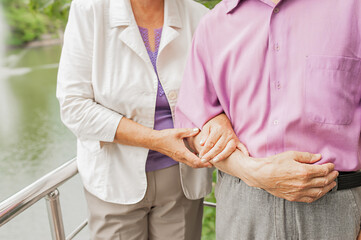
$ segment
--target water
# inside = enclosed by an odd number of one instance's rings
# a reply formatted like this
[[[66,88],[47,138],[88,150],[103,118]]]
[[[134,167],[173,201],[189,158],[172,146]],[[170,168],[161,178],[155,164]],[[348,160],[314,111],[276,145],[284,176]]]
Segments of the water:
[[[58,101],[55,96],[57,68],[61,50],[61,45],[48,47],[29,49],[19,49],[8,51],[3,58],[0,51],[0,88],[0,202],[72,158],[76,155],[76,139],[73,135],[60,121]],[[0,228],[0,240],[37,239],[51,239],[50,229],[44,200],[41,201],[4,226]],[[68,234],[86,218],[86,208],[79,176],[77,176],[59,189],[66,233]],[[87,239],[87,231],[85,231],[76,239]],[[0,33],[3,32],[0,25]]]

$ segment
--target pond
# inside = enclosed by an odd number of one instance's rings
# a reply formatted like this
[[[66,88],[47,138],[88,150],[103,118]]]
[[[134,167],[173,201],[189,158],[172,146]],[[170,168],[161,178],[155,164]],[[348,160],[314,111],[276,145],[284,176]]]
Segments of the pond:
[[[61,122],[59,112],[59,106],[55,95],[57,70],[61,51],[61,45],[47,47],[9,50],[3,60],[5,67],[0,69],[0,197],[0,202],[33,182],[47,173],[76,156],[76,138]],[[51,235],[46,208],[45,200],[42,200],[4,226],[0,228],[0,239],[5,240],[36,239],[51,239]],[[86,218],[86,207],[79,176],[77,176],[59,188],[65,229],[67,235]],[[86,229],[75,239],[86,239],[88,234]]]

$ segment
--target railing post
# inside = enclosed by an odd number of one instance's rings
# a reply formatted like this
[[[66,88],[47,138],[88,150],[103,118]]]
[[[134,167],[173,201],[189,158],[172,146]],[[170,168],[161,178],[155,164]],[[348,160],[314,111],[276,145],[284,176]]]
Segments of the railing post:
[[[47,207],[50,226],[53,240],[65,240],[65,235],[62,216],[59,198],[59,192],[56,188],[55,190],[49,193],[46,198]]]

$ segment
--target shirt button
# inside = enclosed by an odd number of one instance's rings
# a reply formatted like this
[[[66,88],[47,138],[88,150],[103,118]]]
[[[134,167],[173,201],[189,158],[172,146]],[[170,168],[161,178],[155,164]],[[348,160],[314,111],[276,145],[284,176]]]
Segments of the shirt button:
[[[274,8],[273,12],[275,13],[279,13],[280,9],[278,8]]]
[[[281,89],[281,85],[280,82],[277,82],[277,89]]]
[[[279,121],[278,120],[274,120],[273,123],[274,125],[278,125],[279,123]]]
[[[177,92],[175,91],[170,91],[169,94],[169,99],[172,100],[176,100],[177,96]]]
[[[280,50],[280,47],[278,43],[276,43],[274,47],[275,50],[278,51]]]

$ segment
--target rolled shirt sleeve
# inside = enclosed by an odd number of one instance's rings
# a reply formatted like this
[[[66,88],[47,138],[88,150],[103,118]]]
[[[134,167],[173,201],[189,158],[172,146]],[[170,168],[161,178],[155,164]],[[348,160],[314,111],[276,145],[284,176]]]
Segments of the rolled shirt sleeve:
[[[60,105],[61,118],[64,124],[80,139],[95,140],[107,142],[113,142],[118,125],[122,115],[114,111],[103,106],[95,101],[92,83],[93,62],[94,26],[94,14],[91,4],[84,5],[75,0],[71,6],[68,23],[64,37],[64,44],[59,66],[57,88],[57,95]]]
[[[212,80],[211,71],[211,58],[208,56],[206,42],[206,27],[203,20],[195,32],[192,43],[191,51],[189,55],[184,74],[175,111],[175,128],[191,128],[195,127],[202,128],[204,124],[215,116],[223,112],[223,109],[218,99]]]

